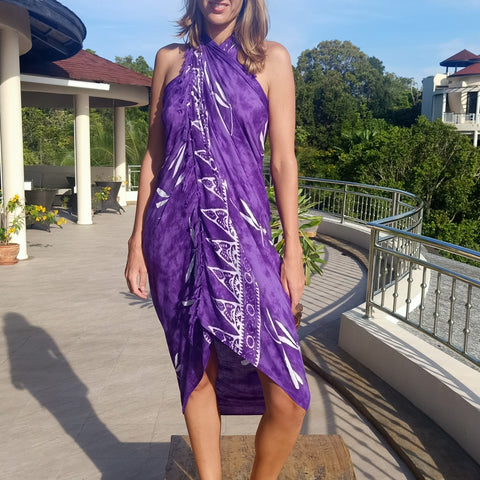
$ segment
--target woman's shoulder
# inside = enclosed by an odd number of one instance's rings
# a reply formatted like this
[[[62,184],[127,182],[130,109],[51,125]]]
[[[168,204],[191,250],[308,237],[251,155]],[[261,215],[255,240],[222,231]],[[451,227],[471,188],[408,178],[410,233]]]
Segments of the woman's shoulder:
[[[166,85],[174,78],[179,75],[185,58],[185,53],[188,49],[188,45],[177,43],[162,47],[157,51],[155,62],[155,71],[157,74],[156,76],[154,72],[154,78],[159,78],[162,85]]]
[[[266,58],[266,62],[269,63],[273,62],[276,63],[283,63],[288,62],[288,64],[291,64],[290,56],[288,50],[281,44],[277,42],[273,41],[269,41],[265,40]]]
[[[288,50],[280,43],[272,41],[266,41],[265,44],[266,49],[265,64],[263,73],[267,79],[269,85],[288,75],[292,72],[292,66],[290,56]]]
[[[156,56],[156,62],[160,61],[163,62],[174,62],[180,58],[184,59],[183,58],[188,48],[188,45],[181,43],[173,43],[163,47],[158,50]]]

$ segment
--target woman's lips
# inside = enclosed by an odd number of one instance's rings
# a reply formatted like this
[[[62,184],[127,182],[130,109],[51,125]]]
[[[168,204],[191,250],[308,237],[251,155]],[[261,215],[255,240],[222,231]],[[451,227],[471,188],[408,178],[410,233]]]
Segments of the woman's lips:
[[[222,13],[228,6],[228,4],[223,2],[210,2],[210,6],[212,11],[215,13]]]

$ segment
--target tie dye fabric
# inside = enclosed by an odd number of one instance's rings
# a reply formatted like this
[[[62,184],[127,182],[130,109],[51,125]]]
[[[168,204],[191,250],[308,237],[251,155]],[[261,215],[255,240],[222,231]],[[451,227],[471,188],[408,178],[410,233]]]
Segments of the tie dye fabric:
[[[143,236],[143,244],[153,302],[163,327],[178,380],[184,410],[191,393],[202,377],[213,346],[218,358],[219,370],[216,388],[219,408],[221,414],[261,414],[264,409],[263,394],[256,370],[261,370],[286,391],[296,403],[307,409],[310,396],[289,299],[280,283],[280,259],[271,241],[269,204],[262,174],[265,138],[268,126],[268,99],[254,76],[248,74],[237,59],[237,49],[233,37],[219,45],[207,38],[198,49],[187,49],[181,74],[165,87],[162,117],[166,141],[165,159],[158,177],[158,185],[146,215]]]

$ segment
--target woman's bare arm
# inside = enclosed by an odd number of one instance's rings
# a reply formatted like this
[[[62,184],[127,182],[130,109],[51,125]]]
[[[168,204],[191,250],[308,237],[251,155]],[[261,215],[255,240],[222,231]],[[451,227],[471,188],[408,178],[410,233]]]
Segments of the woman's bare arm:
[[[163,94],[165,86],[179,73],[183,59],[183,50],[181,46],[174,45],[160,49],[157,54],[152,82],[152,89],[150,105],[150,111],[149,134],[147,150],[142,162],[139,184],[135,218],[133,231],[128,243],[128,254],[125,275],[130,292],[144,299],[149,295],[146,290],[147,272],[142,249],[142,237],[143,227],[146,210],[155,189],[155,181],[163,161],[165,146],[164,132],[161,117],[163,102]]]
[[[292,68],[289,54],[283,46],[274,42],[268,42],[266,65],[263,75],[267,82],[269,103],[269,124],[271,155],[271,172],[274,184],[278,210],[282,224],[285,241],[285,252],[281,274],[282,285],[292,301],[292,311],[300,300],[303,293],[305,281],[302,258],[302,250],[299,239],[298,228],[298,170],[294,147],[295,129],[295,89]]]

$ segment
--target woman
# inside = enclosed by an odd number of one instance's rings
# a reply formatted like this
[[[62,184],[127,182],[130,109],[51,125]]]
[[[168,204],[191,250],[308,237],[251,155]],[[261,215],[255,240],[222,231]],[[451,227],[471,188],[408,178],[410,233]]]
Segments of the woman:
[[[289,54],[280,44],[266,41],[268,20],[264,0],[186,0],[186,13],[180,21],[181,35],[188,37],[187,45],[172,45],[161,49],[157,54],[152,87],[150,130],[148,148],[142,164],[135,222],[129,245],[126,276],[130,292],[147,299],[147,272],[153,300],[164,329],[172,360],[177,374],[186,422],[201,479],[220,479],[220,414],[263,414],[256,436],[256,454],[251,479],[276,479],[298,436],[310,398],[292,312],[303,294],[304,279],[297,213],[297,166],[294,151],[295,105],[294,84]],[[268,127],[271,149],[271,170],[286,242],[285,257],[281,262],[270,240],[269,207],[262,175],[263,149]]]

